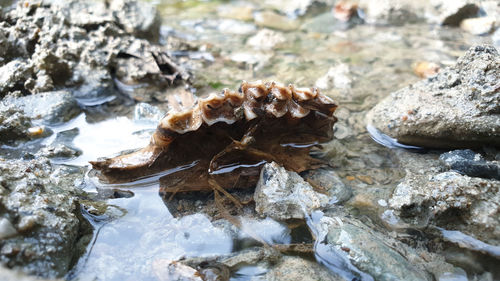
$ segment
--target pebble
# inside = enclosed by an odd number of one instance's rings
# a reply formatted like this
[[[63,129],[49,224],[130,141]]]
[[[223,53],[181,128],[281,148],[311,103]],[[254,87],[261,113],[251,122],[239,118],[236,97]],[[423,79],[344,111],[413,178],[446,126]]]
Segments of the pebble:
[[[495,30],[496,22],[496,18],[494,17],[482,17],[478,18],[472,18],[464,19],[460,24],[461,29],[462,29],[474,35],[483,35],[488,34],[494,31]]]
[[[264,11],[255,14],[254,19],[255,23],[259,26],[286,31],[290,31],[296,29],[298,26],[298,22],[291,20],[285,16],[284,16],[272,11]]]
[[[16,230],[9,220],[5,218],[0,218],[0,239],[6,239],[13,236],[17,235],[17,231]]]

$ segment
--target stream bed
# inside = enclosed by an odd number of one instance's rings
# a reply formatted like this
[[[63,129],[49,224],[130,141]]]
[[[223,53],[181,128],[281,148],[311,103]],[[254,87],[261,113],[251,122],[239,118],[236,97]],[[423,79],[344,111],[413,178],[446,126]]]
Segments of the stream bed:
[[[23,103],[31,124],[20,117],[14,121],[31,130],[31,137],[6,128],[14,137],[0,137],[0,181],[43,188],[32,188],[26,194],[47,192],[52,199],[63,193],[51,187],[70,185],[71,209],[66,216],[73,221],[63,226],[49,223],[32,226],[16,215],[11,203],[0,205],[0,262],[9,268],[44,277],[71,280],[201,280],[198,272],[209,272],[221,278],[209,280],[403,280],[468,280],[499,280],[500,240],[499,203],[499,179],[479,177],[475,186],[491,186],[485,193],[492,200],[464,197],[437,207],[420,198],[428,194],[416,192],[408,204],[411,191],[395,192],[421,179],[407,179],[412,174],[428,176],[430,181],[455,180],[439,157],[452,148],[405,149],[377,131],[368,132],[366,114],[389,94],[424,79],[418,65],[423,62],[437,65],[437,71],[451,66],[473,46],[491,44],[499,48],[498,34],[474,35],[460,27],[407,17],[395,22],[370,22],[375,16],[358,8],[356,17],[348,13],[347,19],[333,16],[333,1],[189,1],[154,1],[137,4],[139,12],[114,7],[121,24],[109,24],[108,16],[90,5],[71,12],[71,30],[59,38],[87,36],[108,51],[126,44],[128,49],[112,58],[107,52],[93,53],[95,48],[69,44],[69,50],[80,50],[90,66],[71,63],[73,52],[62,49],[52,52],[70,63],[37,53],[30,74],[17,79],[36,77],[31,85],[3,80],[2,93],[20,91],[10,95],[2,94],[4,105]],[[201,96],[227,88],[235,90],[244,81],[277,81],[302,87],[317,87],[338,104],[333,139],[314,154],[328,163],[328,168],[300,175],[310,183],[317,179],[329,199],[327,205],[298,219],[280,221],[255,212],[252,190],[236,191],[240,200],[250,202],[241,210],[225,201],[229,212],[241,221],[240,228],[222,215],[211,192],[177,195],[172,199],[164,198],[159,191],[158,175],[123,184],[107,184],[99,181],[88,163],[101,157],[111,157],[146,146],[159,121],[168,111],[173,97],[191,93]],[[148,68],[148,60],[138,63],[140,57],[156,51],[155,41],[164,47],[168,56],[188,73],[172,83]],[[71,89],[74,100],[61,93],[62,105],[49,106],[57,120],[36,118],[44,104],[23,100],[29,91],[43,93]],[[499,143],[472,148],[490,164],[500,161]],[[23,212],[38,216],[36,209],[49,210],[39,216],[46,218],[58,213],[42,203],[4,197],[6,201],[18,200],[37,207]],[[269,251],[261,241],[269,245],[310,245],[304,250]],[[476,200],[483,202],[476,213],[468,213],[460,207]],[[37,179],[25,165],[41,165],[42,176]],[[17,8],[19,14],[37,14],[27,6]],[[130,28],[124,19],[146,18]],[[0,118],[15,117],[18,111],[9,108]],[[147,24],[160,32],[152,35],[140,28]],[[95,22],[80,20],[88,12],[96,17]],[[68,77],[53,69],[72,69]],[[440,207],[445,211],[433,213],[422,209]],[[27,52],[40,52],[27,42]],[[54,82],[42,84],[46,73]],[[58,249],[60,241],[69,241],[73,242]],[[50,245],[43,249],[33,249],[32,245]],[[106,36],[125,39],[107,41]],[[44,71],[37,71],[37,59]],[[27,56],[20,51],[12,57]],[[5,190],[16,190],[5,183]],[[62,229],[51,233],[52,227]],[[114,75],[105,74],[111,68]]]

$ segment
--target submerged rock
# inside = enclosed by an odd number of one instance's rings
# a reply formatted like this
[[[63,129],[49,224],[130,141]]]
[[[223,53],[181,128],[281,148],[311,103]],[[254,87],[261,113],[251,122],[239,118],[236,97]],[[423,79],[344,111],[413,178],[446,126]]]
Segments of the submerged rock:
[[[438,147],[442,148],[465,147],[485,145],[500,145],[500,56],[494,47],[487,45],[473,47],[451,67],[441,70],[437,75],[416,83],[391,94],[372,109],[367,115],[367,123],[376,127],[386,134],[397,139],[401,143],[427,147]]]
[[[453,272],[454,267],[446,263],[443,258],[420,249],[416,249],[400,242],[386,234],[376,230],[375,226],[359,220],[345,214],[340,210],[335,210],[326,214],[314,214],[310,225],[320,238],[324,232],[324,241],[319,240],[315,246],[317,260],[341,275],[346,279],[357,278],[361,280],[435,280],[446,272]]]
[[[0,212],[3,237],[0,241],[0,262],[10,268],[15,268],[27,273],[47,277],[60,277],[64,275],[83,249],[74,248],[83,234],[89,231],[90,227],[81,216],[76,197],[81,193],[77,185],[82,179],[81,170],[73,171],[69,168],[52,166],[48,160],[44,158],[29,161],[21,160],[6,160],[0,159],[0,202],[2,206]]]
[[[326,195],[315,192],[310,184],[305,181],[296,173],[287,171],[276,163],[273,162],[265,165],[262,169],[259,181],[254,194],[254,200],[256,204],[256,209],[257,213],[270,217],[277,220],[297,219],[301,219],[314,210],[325,206],[329,203],[329,199]]]
[[[298,257],[290,256],[285,256],[272,268],[264,275],[262,280],[274,280],[307,281],[322,280],[329,281],[346,280],[328,270],[316,262],[315,262]]]
[[[40,119],[46,123],[60,123],[69,120],[77,115],[80,111],[80,110],[75,99],[71,93],[67,91],[55,91],[53,92],[47,92],[25,96],[18,97],[10,96],[4,98],[0,104],[0,111],[3,108],[14,107],[22,111],[24,115],[33,120]]]

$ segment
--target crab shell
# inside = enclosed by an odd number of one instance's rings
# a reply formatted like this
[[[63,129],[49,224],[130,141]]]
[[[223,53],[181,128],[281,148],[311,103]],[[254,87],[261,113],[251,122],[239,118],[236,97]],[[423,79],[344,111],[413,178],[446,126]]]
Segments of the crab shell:
[[[306,134],[317,135],[312,139],[308,138],[307,142],[316,143],[324,142],[333,139],[333,124],[337,121],[333,114],[337,106],[332,100],[314,88],[297,88],[292,85],[286,86],[276,82],[247,82],[243,81],[238,91],[224,89],[221,94],[212,93],[205,98],[198,99],[188,108],[180,103],[175,106],[160,122],[148,146],[136,152],[121,156],[90,162],[95,170],[100,170],[102,176],[110,182],[123,182],[128,181],[164,170],[187,164],[195,160],[195,156],[180,156],[185,152],[171,151],[175,149],[184,149],[179,142],[215,142],[215,144],[207,148],[207,152],[202,154],[213,156],[222,149],[216,144],[223,142],[219,139],[209,139],[205,136],[199,136],[211,131],[226,131],[230,138],[239,138],[250,125],[261,122],[264,126],[273,120],[280,122],[275,132],[285,133],[288,125],[303,122],[310,122]],[[259,137],[273,141],[273,136]],[[295,130],[294,134],[301,134],[300,128]],[[315,123],[325,123],[316,127]],[[177,158],[186,158],[181,161]]]

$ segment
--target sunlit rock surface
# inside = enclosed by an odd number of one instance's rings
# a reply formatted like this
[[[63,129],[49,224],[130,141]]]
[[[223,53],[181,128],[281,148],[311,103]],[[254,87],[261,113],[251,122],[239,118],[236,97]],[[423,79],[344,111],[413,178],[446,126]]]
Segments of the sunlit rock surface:
[[[391,94],[372,109],[367,115],[367,122],[389,135],[397,139],[401,143],[427,147],[451,148],[456,147],[469,147],[485,145],[500,145],[500,55],[494,47],[489,45],[472,46],[467,53],[459,59],[454,66],[441,70],[437,75],[416,83]]]

